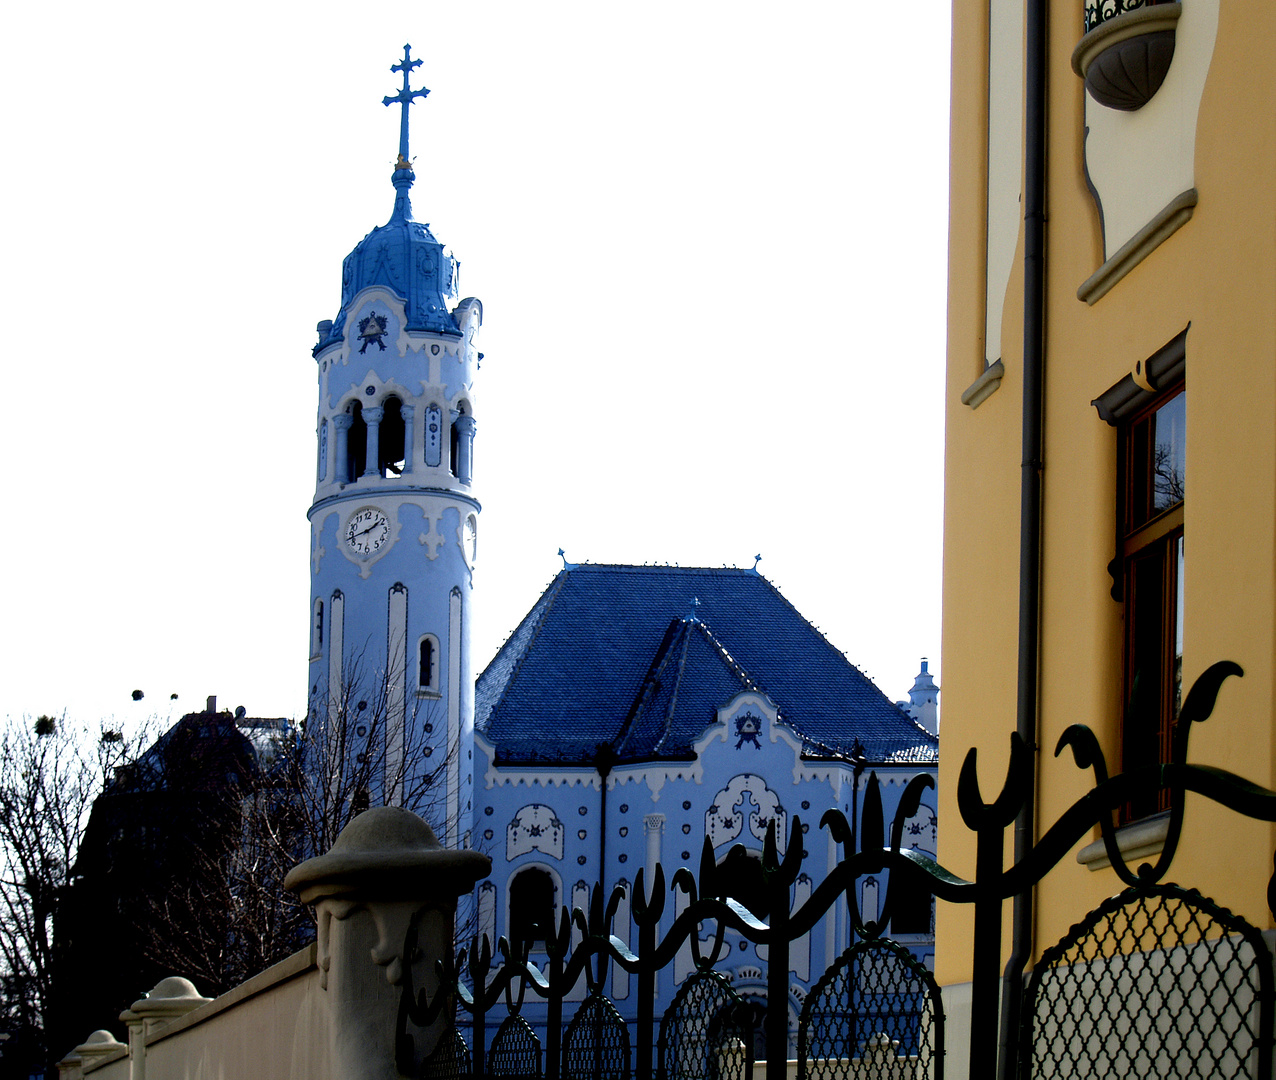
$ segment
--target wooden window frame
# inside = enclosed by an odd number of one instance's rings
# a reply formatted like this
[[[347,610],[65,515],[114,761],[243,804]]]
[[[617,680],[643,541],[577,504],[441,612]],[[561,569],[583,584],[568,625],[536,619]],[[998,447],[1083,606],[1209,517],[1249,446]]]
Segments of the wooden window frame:
[[[1123,773],[1169,761],[1179,704],[1176,681],[1178,606],[1184,526],[1184,499],[1158,511],[1151,501],[1155,463],[1146,422],[1186,391],[1181,381],[1149,397],[1119,420],[1117,539],[1113,595],[1122,601],[1124,612],[1122,672],[1121,764]],[[1168,809],[1166,791],[1156,796],[1129,801],[1120,812],[1122,824]],[[1150,695],[1138,683],[1150,669],[1156,681]]]

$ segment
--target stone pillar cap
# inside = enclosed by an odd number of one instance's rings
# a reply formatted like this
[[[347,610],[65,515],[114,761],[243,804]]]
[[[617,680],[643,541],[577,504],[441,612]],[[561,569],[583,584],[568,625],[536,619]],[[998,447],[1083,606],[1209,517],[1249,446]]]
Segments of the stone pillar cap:
[[[120,1050],[126,1049],[126,1045],[116,1040],[112,1033],[104,1029],[98,1029],[90,1034],[84,1042],[74,1048],[74,1053],[90,1058],[102,1056]]]
[[[171,976],[163,979],[143,998],[133,1003],[128,1010],[138,1018],[147,1020],[180,1016],[212,1000],[199,994],[192,982],[182,977]]]
[[[312,904],[325,897],[414,900],[444,894],[449,900],[469,892],[478,881],[490,874],[491,858],[469,849],[444,849],[427,822],[404,808],[381,806],[364,811],[346,825],[328,853],[309,859],[293,868],[284,880],[285,887],[300,894],[301,901]]]

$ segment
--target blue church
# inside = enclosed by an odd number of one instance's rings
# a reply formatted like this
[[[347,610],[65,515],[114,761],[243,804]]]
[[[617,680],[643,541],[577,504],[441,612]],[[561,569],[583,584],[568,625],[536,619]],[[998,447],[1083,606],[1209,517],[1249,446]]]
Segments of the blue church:
[[[413,214],[409,195],[415,179],[408,138],[409,104],[429,91],[409,89],[415,61],[405,46],[400,92],[384,101],[402,108],[392,216],[358,243],[343,264],[340,311],[319,324],[316,488],[311,510],[310,696],[312,722],[341,728],[343,762],[378,762],[363,798],[417,809],[447,846],[474,846],[493,858],[493,873],[477,891],[478,929],[537,941],[561,905],[583,905],[594,882],[632,884],[637,869],[697,863],[706,836],[719,859],[735,844],[759,856],[772,823],[782,848],[799,817],[810,869],[832,866],[838,849],[817,824],[830,807],[854,817],[869,772],[877,774],[888,821],[909,779],[937,772],[937,690],[924,665],[908,702],[893,703],[830,643],[757,570],[566,564],[477,680],[469,637],[480,510],[473,467],[482,304],[458,296],[456,260]],[[830,915],[793,949],[791,1012],[795,1016],[810,985],[849,943],[849,919]],[[765,957],[740,938],[724,967],[745,997],[765,997]],[[896,910],[891,935],[933,964],[933,923],[929,902],[921,910]],[[906,827],[907,844],[934,855],[936,825],[933,791]],[[661,1001],[693,970],[690,946],[661,976]],[[609,991],[621,1014],[631,1015],[635,986],[616,968]],[[873,918],[886,883],[868,878],[858,899],[866,918]],[[620,936],[629,921],[624,907],[615,921]],[[819,883],[803,875],[798,893]]]

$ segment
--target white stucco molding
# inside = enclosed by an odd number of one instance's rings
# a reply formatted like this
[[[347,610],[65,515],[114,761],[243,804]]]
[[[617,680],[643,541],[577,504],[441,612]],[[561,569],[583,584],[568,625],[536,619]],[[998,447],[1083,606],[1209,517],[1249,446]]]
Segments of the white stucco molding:
[[[1128,863],[1150,858],[1160,853],[1163,849],[1169,826],[1169,813],[1165,812],[1130,824],[1116,830],[1117,847],[1123,859]],[[1075,861],[1093,871],[1097,871],[1111,866],[1103,839],[1101,838],[1079,849]]]
[[[771,743],[782,742],[800,753],[802,743],[779,723],[778,707],[765,694],[746,690],[738,693],[717,710],[716,721],[693,746],[693,750],[698,758],[714,741],[730,745],[730,740],[739,738],[735,723],[751,713],[760,714],[763,721],[761,735]]]
[[[1077,298],[1092,306],[1175,232],[1191,219],[1199,197],[1196,188],[1191,188],[1176,196],[1077,289]]]

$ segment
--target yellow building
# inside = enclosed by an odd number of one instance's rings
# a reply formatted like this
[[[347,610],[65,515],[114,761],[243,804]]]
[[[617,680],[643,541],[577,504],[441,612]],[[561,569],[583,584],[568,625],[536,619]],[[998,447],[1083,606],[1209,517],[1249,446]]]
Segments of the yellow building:
[[[989,800],[1005,778],[1011,733],[1023,721],[1036,747],[1033,841],[1094,784],[1094,776],[1053,751],[1063,730],[1076,722],[1092,727],[1112,773],[1164,759],[1179,693],[1216,660],[1236,661],[1245,675],[1225,681],[1213,716],[1192,731],[1188,761],[1225,768],[1267,788],[1276,787],[1273,661],[1276,653],[1276,6],[1256,0],[1088,3],[982,0],[954,4],[944,596],[940,862],[955,874],[974,878],[975,841],[958,812],[957,781],[966,749],[976,746],[981,789]],[[1265,899],[1276,838],[1272,828],[1192,795],[1171,875],[1266,929],[1274,924]],[[1027,932],[1028,965],[1121,883],[1103,858],[1096,829],[1037,886]],[[958,1016],[971,974],[971,909],[939,904],[936,975]],[[1166,827],[1155,797],[1119,809],[1123,849],[1156,852]],[[1013,915],[1005,904],[1002,965],[1009,955]],[[1031,419],[1039,391],[1041,436],[1034,437]]]

